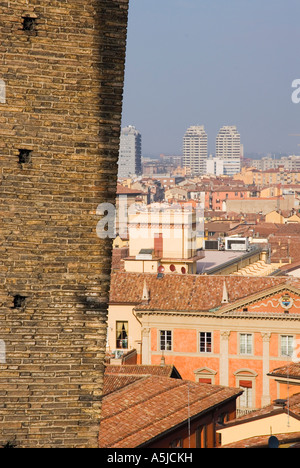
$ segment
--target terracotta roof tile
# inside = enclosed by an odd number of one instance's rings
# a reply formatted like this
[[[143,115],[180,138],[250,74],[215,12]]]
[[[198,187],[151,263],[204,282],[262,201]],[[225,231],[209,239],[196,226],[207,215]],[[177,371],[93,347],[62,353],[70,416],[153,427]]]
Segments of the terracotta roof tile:
[[[271,435],[265,436],[257,436],[252,438],[246,439],[233,443],[220,447],[220,449],[235,448],[264,448],[268,447],[268,442]],[[291,444],[296,443],[300,441],[300,432],[296,432],[294,433],[290,433],[276,434],[277,439],[278,439],[280,444]]]
[[[300,379],[300,364],[298,363],[294,363],[289,365],[274,369],[268,375],[275,377],[283,377],[287,378],[289,377],[293,379]]]
[[[126,187],[120,184],[118,184],[117,187],[117,195],[123,194],[132,195],[139,195],[145,193],[140,190],[136,189],[132,189],[128,187]]]
[[[135,375],[121,375],[115,374],[117,375],[110,374],[112,375],[105,375],[104,379],[103,394],[103,395],[107,395],[120,389],[125,387],[142,378],[143,378],[143,376]]]
[[[154,274],[149,274],[121,272],[117,272],[112,275],[111,282],[110,303],[135,304],[144,309],[194,312],[209,311],[221,307],[225,282],[229,296],[230,304],[247,297],[252,294],[259,292],[284,284],[292,285],[299,287],[300,281],[296,279],[288,277],[254,277],[187,275],[167,274],[163,278],[159,278]],[[149,303],[142,305],[142,295],[145,282],[148,289],[150,298]]]
[[[242,424],[246,422],[260,418],[264,416],[268,416],[274,412],[285,411],[282,409],[278,409],[278,407],[275,408],[274,404],[272,404],[252,412],[241,417],[235,420],[225,423],[225,427],[229,427]],[[293,414],[300,418],[300,393],[292,395],[289,399],[289,410],[290,414]],[[286,412],[286,407],[285,410]]]
[[[170,377],[175,372],[177,372],[175,367],[172,365],[166,365],[162,366],[154,365],[107,365],[105,371],[105,375],[110,375],[137,376],[148,376],[153,375],[159,376]]]
[[[237,398],[241,393],[241,389],[194,383],[177,379],[171,379],[166,377],[150,376],[141,379],[124,388],[108,395],[103,398],[102,417],[100,426],[99,443],[100,448],[135,448],[143,445],[152,439],[187,421],[189,416],[191,417],[200,414],[225,401]],[[186,403],[190,402],[189,409]]]

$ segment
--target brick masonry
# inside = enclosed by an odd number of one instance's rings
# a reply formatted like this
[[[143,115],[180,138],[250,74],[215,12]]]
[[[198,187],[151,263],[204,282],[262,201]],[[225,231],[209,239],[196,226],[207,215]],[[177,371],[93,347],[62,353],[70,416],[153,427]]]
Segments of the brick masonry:
[[[0,78],[6,84],[6,103],[0,103],[0,335],[2,349],[0,364],[0,447],[12,443],[21,448],[76,447],[97,447],[101,405],[112,240],[101,240],[96,236],[97,206],[102,202],[115,202],[118,151],[121,119],[128,8],[128,0],[18,0],[0,2],[1,29],[0,34]],[[3,343],[7,362],[3,365]]]

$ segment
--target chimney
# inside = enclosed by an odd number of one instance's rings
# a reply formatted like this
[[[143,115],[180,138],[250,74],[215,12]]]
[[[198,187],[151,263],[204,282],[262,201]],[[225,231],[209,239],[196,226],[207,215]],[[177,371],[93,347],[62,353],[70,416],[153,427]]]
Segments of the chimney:
[[[147,304],[149,303],[150,299],[150,295],[149,291],[147,287],[146,281],[145,279],[144,284],[142,298],[142,303]]]
[[[222,304],[228,304],[229,302],[229,298],[227,289],[225,279],[224,282],[223,289]]]
[[[285,399],[276,399],[278,400],[274,400],[273,405],[273,409],[283,409],[285,408],[287,404],[287,400]]]

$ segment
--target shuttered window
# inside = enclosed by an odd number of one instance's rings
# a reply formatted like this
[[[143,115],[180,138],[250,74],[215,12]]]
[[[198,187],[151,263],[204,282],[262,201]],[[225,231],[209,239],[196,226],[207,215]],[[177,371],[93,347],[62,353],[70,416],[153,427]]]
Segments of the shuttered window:
[[[160,331],[160,350],[163,351],[171,351],[172,349],[172,331],[168,330],[164,330]]]
[[[240,334],[240,354],[246,355],[250,355],[253,354],[253,338],[252,334]]]
[[[285,336],[281,336],[281,356],[285,356],[290,357],[293,355],[294,339],[294,337],[293,336],[289,336],[283,335]]]

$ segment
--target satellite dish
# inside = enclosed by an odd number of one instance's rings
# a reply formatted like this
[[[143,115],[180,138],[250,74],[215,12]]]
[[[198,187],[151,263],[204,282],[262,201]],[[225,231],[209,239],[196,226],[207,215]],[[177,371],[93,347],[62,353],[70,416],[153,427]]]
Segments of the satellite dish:
[[[160,273],[164,273],[165,269],[165,267],[161,265],[158,267],[158,272]]]
[[[276,436],[272,436],[269,438],[268,447],[271,448],[279,448],[279,441]]]

